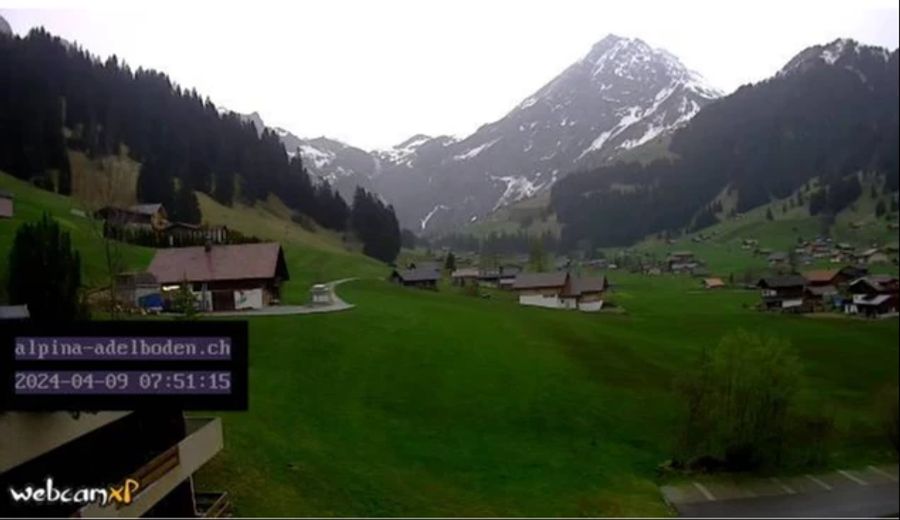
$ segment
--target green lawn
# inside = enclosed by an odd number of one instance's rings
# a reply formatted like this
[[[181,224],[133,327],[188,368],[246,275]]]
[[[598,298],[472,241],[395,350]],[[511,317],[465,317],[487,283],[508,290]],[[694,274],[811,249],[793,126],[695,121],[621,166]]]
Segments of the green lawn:
[[[804,409],[834,415],[839,430],[831,446],[833,465],[852,466],[893,457],[874,414],[876,391],[898,378],[898,321],[872,322],[764,315],[744,307],[756,302],[754,292],[698,292],[692,279],[671,277],[651,278],[614,274],[615,300],[629,312],[625,315],[589,314],[518,307],[507,298],[470,298],[448,290],[437,293],[397,288],[377,279],[354,282],[341,289],[342,296],[358,306],[349,312],[319,316],[251,319],[251,389],[250,412],[225,414],[226,450],[199,476],[200,487],[230,490],[240,515],[437,515],[651,515],[668,513],[656,488],[655,466],[670,456],[683,409],[672,387],[673,378],[696,362],[700,349],[739,327],[790,338],[804,362],[807,382],[801,400]]]
[[[343,249],[339,238],[325,233],[312,233],[277,218],[278,206],[223,208],[203,199],[204,213],[211,222],[229,222],[243,231],[283,241],[292,278],[285,289],[288,302],[303,301],[311,282],[353,276],[362,278],[339,288],[341,296],[358,307],[337,314],[251,318],[250,411],[224,414],[226,448],[198,475],[197,488],[229,490],[239,515],[359,516],[652,515],[668,513],[657,489],[655,466],[671,456],[683,411],[672,380],[694,365],[702,349],[738,327],[791,339],[803,363],[806,373],[800,408],[834,416],[838,430],[830,445],[831,465],[844,467],[884,461],[894,456],[880,430],[874,395],[884,386],[898,380],[898,321],[827,320],[762,314],[751,309],[757,298],[755,292],[697,290],[697,280],[684,277],[642,277],[612,271],[613,299],[626,314],[590,314],[519,307],[509,295],[490,291],[491,298],[473,298],[445,285],[439,293],[399,288],[384,282],[388,267]],[[102,272],[102,255],[85,219],[70,215],[71,202],[0,174],[0,188],[16,192],[17,219],[0,222],[0,251],[6,252],[17,226],[49,209],[73,234],[73,240],[85,257],[89,282]],[[148,263],[152,250],[128,247],[129,266],[138,268]]]

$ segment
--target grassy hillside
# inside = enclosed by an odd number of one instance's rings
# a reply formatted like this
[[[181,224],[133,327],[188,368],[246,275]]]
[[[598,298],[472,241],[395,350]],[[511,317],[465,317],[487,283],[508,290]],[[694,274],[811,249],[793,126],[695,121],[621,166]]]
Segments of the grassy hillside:
[[[875,206],[878,200],[871,197],[871,187],[877,180],[869,178],[862,181],[862,194],[856,202],[836,216],[834,224],[830,227],[824,226],[821,216],[809,216],[808,203],[785,210],[786,199],[776,200],[735,217],[727,218],[710,227],[679,237],[671,245],[654,236],[638,244],[632,249],[639,252],[651,254],[661,258],[672,250],[690,250],[706,261],[716,274],[726,275],[730,272],[737,273],[746,269],[760,269],[766,266],[765,256],[753,256],[750,251],[741,249],[741,239],[752,238],[759,240],[759,247],[779,251],[788,251],[796,247],[798,238],[812,239],[826,231],[837,242],[846,242],[862,249],[874,245],[882,246],[897,243],[897,230],[890,228],[889,224],[898,222],[896,214],[881,219],[875,218]],[[771,212],[773,219],[768,221],[767,212]],[[702,242],[695,241],[702,236]]]
[[[45,211],[59,222],[62,229],[70,233],[73,245],[82,255],[84,281],[89,288],[105,283],[106,273],[103,243],[99,235],[99,228],[91,223],[90,219],[72,213],[85,211],[84,204],[68,197],[61,196],[35,187],[27,183],[0,171],[0,190],[12,192],[15,196],[15,215],[13,219],[0,219],[0,298],[6,294],[8,262],[7,254],[12,245],[17,227],[24,222],[39,220]],[[130,268],[137,269],[145,267],[149,263],[153,253],[151,249],[135,246],[123,245],[121,249],[124,263]]]
[[[205,221],[214,224],[222,224],[247,234],[281,242],[284,246],[291,279],[285,286],[283,295],[287,302],[305,302],[308,298],[308,290],[311,283],[352,276],[384,276],[383,264],[345,249],[339,236],[320,230],[316,232],[307,231],[297,224],[282,218],[283,206],[275,199],[253,207],[238,205],[232,208],[222,206],[203,194],[198,194]],[[0,171],[0,190],[12,191],[15,196],[15,219],[0,221],[0,297],[5,297],[7,269],[6,253],[12,245],[16,229],[22,222],[37,220],[45,210],[49,212],[72,237],[74,247],[82,253],[86,286],[96,287],[106,283],[107,272],[105,266],[103,247],[95,225],[88,218],[76,215],[72,211],[85,211],[86,203],[42,190]],[[153,249],[122,244],[123,260],[128,270],[140,270],[148,265],[153,255]]]
[[[461,232],[478,237],[484,237],[493,233],[504,234],[514,234],[524,231],[536,236],[549,232],[558,237],[560,229],[555,216],[549,209],[550,197],[549,192],[543,192],[535,196],[522,200],[501,208],[477,221],[464,227]]]
[[[657,489],[655,466],[671,455],[684,407],[673,391],[673,379],[697,362],[701,350],[738,327],[791,339],[803,362],[806,379],[801,408],[835,416],[838,432],[832,442],[832,465],[853,466],[894,456],[880,431],[874,403],[879,388],[897,380],[897,321],[871,322],[766,315],[746,308],[757,300],[755,292],[701,292],[692,279],[672,277],[651,278],[614,274],[615,300],[628,311],[625,315],[591,314],[523,308],[506,298],[483,300],[445,291],[435,293],[399,288],[377,280],[351,283],[340,293],[358,306],[350,312],[319,316],[251,319],[251,396],[249,412],[225,414],[226,448],[198,478],[200,488],[230,490],[239,514],[375,516],[659,515],[668,513]]]

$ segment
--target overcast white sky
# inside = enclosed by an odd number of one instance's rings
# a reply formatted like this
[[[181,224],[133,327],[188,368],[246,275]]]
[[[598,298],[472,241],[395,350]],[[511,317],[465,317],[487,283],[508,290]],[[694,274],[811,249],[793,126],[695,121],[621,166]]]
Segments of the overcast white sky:
[[[314,2],[222,2],[158,0],[154,2],[54,1],[0,2],[1,12],[18,35],[39,25],[102,56],[115,53],[131,65],[161,69],[182,86],[193,87],[219,105],[241,112],[258,111],[269,126],[283,126],[301,136],[327,135],[364,148],[389,147],[416,133],[466,135],[484,123],[497,119],[588,51],[593,43],[609,33],[641,38],[654,47],[662,47],[679,56],[688,67],[700,72],[715,86],[729,92],[741,84],[769,77],[803,47],[845,37],[894,49],[898,47],[900,0],[803,1],[799,0],[728,2],[724,1],[434,0],[326,0]]]

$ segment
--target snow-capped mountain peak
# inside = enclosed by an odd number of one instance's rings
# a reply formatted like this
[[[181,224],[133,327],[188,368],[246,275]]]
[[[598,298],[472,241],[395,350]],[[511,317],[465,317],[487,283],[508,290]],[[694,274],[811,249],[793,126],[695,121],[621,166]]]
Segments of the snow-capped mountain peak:
[[[697,73],[685,67],[677,57],[636,38],[627,38],[610,34],[593,45],[585,55],[498,120],[482,126],[464,139],[418,134],[386,150],[364,151],[330,139],[301,139],[288,132],[276,130],[290,153],[299,149],[309,172],[338,186],[344,195],[351,194],[356,184],[375,190],[395,206],[402,225],[428,233],[449,229],[472,221],[498,208],[549,189],[560,178],[573,171],[615,159],[618,155],[674,130],[691,119],[706,104],[721,95]]]

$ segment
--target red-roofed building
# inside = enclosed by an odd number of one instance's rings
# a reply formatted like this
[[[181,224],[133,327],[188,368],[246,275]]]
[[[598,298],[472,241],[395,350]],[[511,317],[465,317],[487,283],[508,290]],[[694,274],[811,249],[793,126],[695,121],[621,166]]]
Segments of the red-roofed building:
[[[201,310],[214,311],[259,308],[279,302],[281,285],[289,276],[282,248],[278,243],[253,243],[234,245],[212,245],[192,247],[159,249],[147,270],[155,276],[162,289],[165,299],[186,282],[198,298]]]

